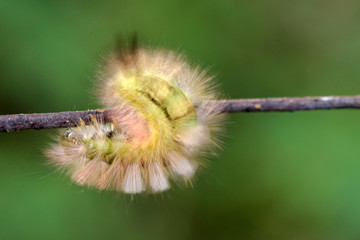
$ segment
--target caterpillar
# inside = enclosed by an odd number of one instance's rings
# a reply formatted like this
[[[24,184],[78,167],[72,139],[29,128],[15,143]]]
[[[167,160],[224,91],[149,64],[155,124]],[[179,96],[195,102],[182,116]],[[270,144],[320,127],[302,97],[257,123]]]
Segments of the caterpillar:
[[[52,164],[68,173],[73,181],[78,184],[103,190],[104,189],[133,194],[145,192],[156,193],[168,190],[173,183],[180,182],[191,182],[198,168],[205,165],[201,157],[213,152],[219,144],[218,136],[222,131],[223,115],[217,111],[218,106],[208,103],[219,98],[212,77],[198,66],[191,66],[183,55],[169,50],[130,46],[126,48],[122,47],[112,53],[105,61],[104,66],[98,75],[99,80],[97,86],[99,99],[108,110],[109,121],[92,117],[91,125],[87,125],[81,120],[77,127],[67,129],[62,131],[56,139],[57,143],[50,146],[46,153]]]

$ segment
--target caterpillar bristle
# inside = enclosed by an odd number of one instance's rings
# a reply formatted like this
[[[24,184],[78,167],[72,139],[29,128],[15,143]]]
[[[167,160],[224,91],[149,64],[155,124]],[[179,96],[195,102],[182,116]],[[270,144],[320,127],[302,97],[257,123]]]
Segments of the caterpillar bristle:
[[[211,148],[218,145],[217,134],[222,131],[223,116],[218,110],[218,106],[208,104],[211,100],[216,100],[218,95],[215,90],[212,77],[198,67],[191,67],[183,56],[174,52],[161,49],[138,48],[134,43],[132,47],[120,49],[110,56],[101,74],[98,87],[100,98],[107,110],[107,123],[102,119],[91,118],[91,124],[87,125],[81,120],[76,128],[66,129],[57,139],[58,143],[50,147],[46,154],[54,165],[61,169],[66,169],[75,183],[102,190],[109,190],[118,191],[130,194],[137,194],[145,191],[153,193],[163,192],[170,189],[172,181],[190,182],[198,168],[204,165],[200,160],[200,156],[208,154]]]
[[[169,189],[170,188],[170,184],[169,183],[168,178],[165,173],[164,169],[159,162],[150,162],[149,165],[148,169],[149,183],[152,192],[161,192]]]

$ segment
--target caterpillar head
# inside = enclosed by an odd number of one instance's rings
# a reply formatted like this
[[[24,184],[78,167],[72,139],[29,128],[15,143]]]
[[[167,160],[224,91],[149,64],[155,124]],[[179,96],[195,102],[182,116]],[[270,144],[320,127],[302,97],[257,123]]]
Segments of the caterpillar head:
[[[92,118],[92,124],[86,125],[81,120],[78,127],[65,130],[63,134],[58,137],[58,143],[54,145],[47,151],[47,155],[55,165],[68,171],[73,181],[81,185],[85,185],[96,188],[114,190],[132,194],[144,192],[161,192],[169,189],[172,181],[191,181],[198,167],[203,165],[199,157],[211,151],[211,146],[216,146],[216,133],[221,130],[222,115],[217,111],[217,106],[207,104],[212,100],[216,100],[217,96],[212,83],[212,77],[207,76],[206,72],[190,66],[183,56],[167,50],[152,50],[144,48],[122,49],[111,55],[99,77],[99,96],[107,110],[107,118],[112,121],[105,123],[103,119]]]

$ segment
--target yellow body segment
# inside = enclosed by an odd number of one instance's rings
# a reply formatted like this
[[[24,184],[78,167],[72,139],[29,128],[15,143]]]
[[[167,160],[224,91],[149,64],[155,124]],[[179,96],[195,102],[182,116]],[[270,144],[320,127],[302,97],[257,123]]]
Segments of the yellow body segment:
[[[171,150],[174,146],[173,142],[176,136],[178,130],[191,125],[195,125],[197,120],[195,108],[193,104],[183,91],[167,80],[162,79],[156,76],[135,76],[123,78],[119,77],[114,82],[114,86],[117,94],[128,101],[136,110],[147,123],[150,130],[149,138],[141,138],[141,142],[137,142],[135,151],[139,153],[139,147],[143,148],[140,153],[146,156],[151,156],[155,149],[160,149],[167,151]],[[152,159],[144,158],[145,161],[155,161]],[[137,128],[136,131],[144,131],[144,129]]]

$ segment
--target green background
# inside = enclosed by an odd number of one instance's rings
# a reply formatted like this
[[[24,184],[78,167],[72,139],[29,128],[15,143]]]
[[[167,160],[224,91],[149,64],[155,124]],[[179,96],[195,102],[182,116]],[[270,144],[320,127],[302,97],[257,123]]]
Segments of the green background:
[[[228,119],[224,148],[217,157],[212,157],[208,168],[200,173],[193,188],[176,187],[163,195],[130,197],[111,192],[101,192],[76,186],[67,177],[48,166],[43,153],[57,130],[31,131],[0,134],[0,239],[360,239],[360,110],[333,110],[290,113],[245,113],[231,114]],[[317,95],[351,95],[360,93],[360,2],[353,0],[327,0],[193,1],[96,1],[0,0],[0,114],[82,110],[100,107],[92,94],[95,79],[94,74],[102,56],[110,50],[117,34],[129,35],[136,31],[142,44],[184,51],[193,63],[209,66],[211,73],[216,74],[221,90],[226,98],[249,98]]]

